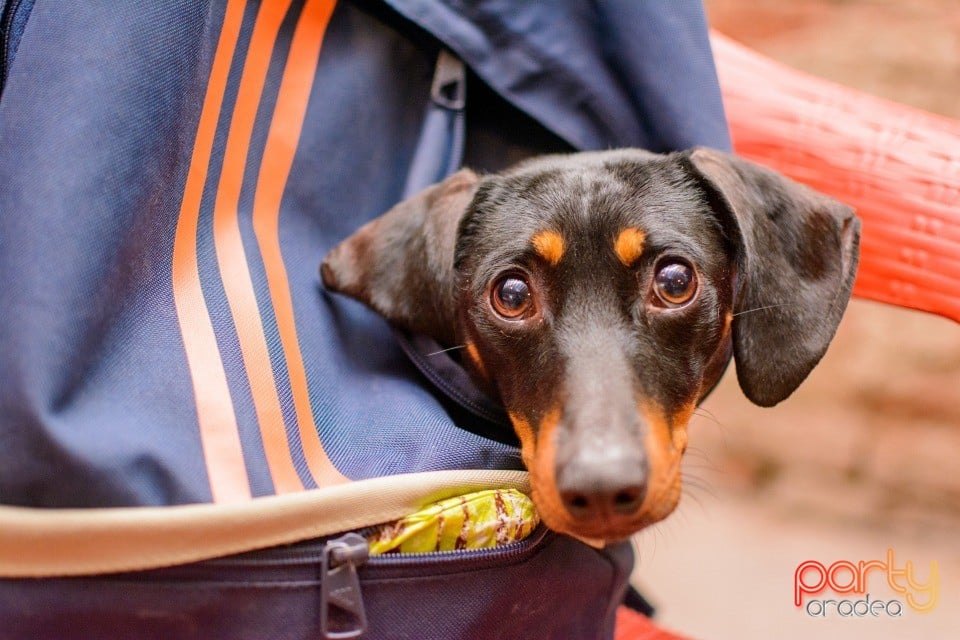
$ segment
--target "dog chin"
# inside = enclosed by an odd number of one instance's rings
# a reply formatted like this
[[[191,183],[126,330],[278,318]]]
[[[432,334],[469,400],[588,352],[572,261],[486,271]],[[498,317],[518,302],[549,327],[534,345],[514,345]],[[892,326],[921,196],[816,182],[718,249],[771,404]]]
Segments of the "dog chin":
[[[618,518],[614,521],[598,518],[579,522],[573,519],[566,511],[551,504],[540,505],[536,490],[533,496],[534,502],[539,510],[541,519],[546,526],[557,533],[565,534],[583,541],[592,546],[602,546],[607,543],[613,543],[625,540],[644,529],[661,521],[670,515],[679,503],[680,486],[678,481],[675,490],[648,502],[631,518]]]
[[[670,511],[665,510],[661,513],[655,514],[640,513],[637,517],[625,522],[610,523],[599,521],[584,523],[574,523],[567,517],[561,516],[560,520],[555,520],[551,514],[545,513],[541,514],[543,522],[552,530],[584,541],[593,546],[602,546],[602,544],[619,542],[629,538],[649,526],[657,523],[669,515]]]

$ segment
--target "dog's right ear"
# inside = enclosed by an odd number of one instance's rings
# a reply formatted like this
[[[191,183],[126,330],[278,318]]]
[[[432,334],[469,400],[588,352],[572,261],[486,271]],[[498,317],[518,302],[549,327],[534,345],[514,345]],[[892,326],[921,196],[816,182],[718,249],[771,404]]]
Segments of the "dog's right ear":
[[[455,341],[455,287],[454,254],[459,223],[471,202],[481,179],[472,171],[464,169],[396,205],[386,213],[365,225],[329,252],[321,265],[321,277],[326,288],[360,300],[392,323],[414,332],[428,335],[444,345]]]

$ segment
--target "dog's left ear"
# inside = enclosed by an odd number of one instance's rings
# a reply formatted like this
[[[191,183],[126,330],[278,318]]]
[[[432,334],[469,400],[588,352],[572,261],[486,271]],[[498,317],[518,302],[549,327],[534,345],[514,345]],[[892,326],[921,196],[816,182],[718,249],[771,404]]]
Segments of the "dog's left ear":
[[[820,360],[833,337],[850,296],[857,267],[860,223],[852,208],[753,163],[711,149],[697,149],[686,155],[737,254],[733,330],[735,360],[739,384],[748,398],[760,406],[771,406],[790,396]]]
[[[428,335],[446,345],[455,341],[455,287],[454,254],[458,226],[471,201],[479,183],[479,177],[471,171],[464,169],[396,205],[386,213],[365,225],[329,252],[321,265],[321,277],[326,288],[358,299],[393,323],[411,331]]]

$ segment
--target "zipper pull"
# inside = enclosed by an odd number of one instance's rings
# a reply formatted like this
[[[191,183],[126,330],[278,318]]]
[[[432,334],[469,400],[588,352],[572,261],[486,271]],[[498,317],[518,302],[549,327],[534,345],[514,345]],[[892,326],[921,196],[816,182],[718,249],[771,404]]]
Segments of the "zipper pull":
[[[360,637],[366,630],[367,622],[356,568],[367,561],[369,553],[368,543],[365,538],[355,533],[348,533],[341,537],[326,543],[322,550],[321,579],[320,628],[322,637],[326,640],[342,640]],[[331,630],[331,612],[334,607],[338,610],[336,630]]]
[[[431,87],[430,96],[416,148],[410,162],[403,194],[404,198],[414,194],[454,173],[462,164],[465,141],[465,115],[467,74],[465,65],[459,58],[445,49],[441,49],[438,55]]]
[[[431,97],[434,104],[445,109],[453,111],[461,111],[465,108],[466,96],[466,69],[464,63],[452,53],[445,49],[441,49],[438,55],[431,87]]]

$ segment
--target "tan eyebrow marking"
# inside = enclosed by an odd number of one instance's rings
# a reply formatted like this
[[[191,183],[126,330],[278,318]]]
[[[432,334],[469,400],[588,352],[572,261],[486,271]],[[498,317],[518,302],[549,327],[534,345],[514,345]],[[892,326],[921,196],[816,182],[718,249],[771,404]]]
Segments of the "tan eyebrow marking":
[[[563,237],[557,232],[550,230],[543,230],[534,235],[531,241],[536,252],[552,266],[556,266],[562,258],[565,250],[565,243]]]
[[[634,264],[642,254],[645,235],[641,230],[635,227],[628,227],[621,231],[614,242],[614,251],[621,263],[628,267]]]

